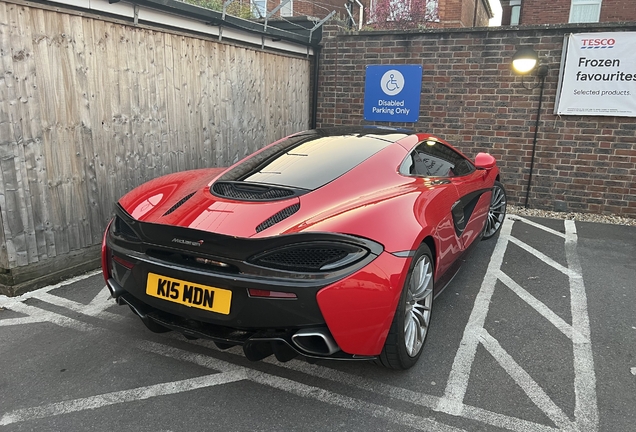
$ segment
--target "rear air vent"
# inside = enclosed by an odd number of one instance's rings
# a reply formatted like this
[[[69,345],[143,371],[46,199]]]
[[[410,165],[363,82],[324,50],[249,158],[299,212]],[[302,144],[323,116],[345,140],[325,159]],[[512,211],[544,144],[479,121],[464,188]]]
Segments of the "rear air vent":
[[[170,214],[180,207],[182,205],[193,196],[196,192],[192,192],[191,194],[187,195],[175,204],[162,215],[166,216]]]
[[[141,241],[137,235],[128,224],[124,222],[122,218],[116,215],[112,228],[115,235],[124,239],[128,241]]]
[[[287,218],[297,212],[301,205],[297,203],[282,210],[278,212],[269,218],[264,221],[256,227],[256,233],[260,232]]]
[[[353,264],[368,255],[368,251],[356,246],[332,243],[309,243],[307,244],[299,244],[288,246],[275,250],[266,252],[254,257],[250,258],[249,262],[260,266],[277,269],[293,271],[313,272],[334,270],[340,268]]]
[[[264,265],[270,265],[274,267],[291,270],[301,270],[318,271],[324,265],[331,262],[337,261],[343,258],[347,255],[347,251],[335,248],[320,248],[306,247],[304,248],[295,248],[270,254],[258,260],[259,264]]]
[[[217,182],[212,187],[212,193],[221,197],[249,201],[266,201],[284,199],[295,195],[298,193],[291,189],[261,185],[249,184],[241,182]]]

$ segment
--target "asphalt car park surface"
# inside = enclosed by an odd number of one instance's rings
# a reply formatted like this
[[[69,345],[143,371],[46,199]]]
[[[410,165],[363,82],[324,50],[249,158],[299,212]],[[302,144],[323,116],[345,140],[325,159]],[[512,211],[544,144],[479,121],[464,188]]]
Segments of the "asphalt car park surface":
[[[85,431],[90,430],[191,431],[314,430],[537,431],[545,430],[632,431],[636,422],[636,228],[631,227],[514,216],[509,215],[498,238],[480,243],[448,288],[435,299],[431,329],[420,361],[412,369],[398,373],[364,362],[321,361],[314,365],[298,359],[281,364],[272,357],[257,363],[247,361],[238,347],[222,352],[205,340],[191,341],[173,333],[157,334],[149,332],[129,309],[112,303],[99,272],[15,298],[0,298],[0,429],[8,431],[45,430]]]

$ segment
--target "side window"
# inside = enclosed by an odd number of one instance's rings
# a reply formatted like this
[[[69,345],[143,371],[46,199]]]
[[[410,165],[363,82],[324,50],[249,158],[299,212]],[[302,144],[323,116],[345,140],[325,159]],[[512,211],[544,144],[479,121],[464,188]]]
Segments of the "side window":
[[[400,167],[400,171],[403,175],[433,177],[449,177],[462,176],[471,173],[474,169],[472,163],[456,152],[452,149],[439,142],[429,140],[418,145],[403,162]]]

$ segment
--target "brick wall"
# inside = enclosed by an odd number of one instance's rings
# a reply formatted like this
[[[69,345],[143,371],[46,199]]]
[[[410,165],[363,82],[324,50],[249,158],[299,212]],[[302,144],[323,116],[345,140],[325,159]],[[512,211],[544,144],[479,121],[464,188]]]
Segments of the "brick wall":
[[[302,16],[304,15],[313,17],[324,18],[330,13],[335,10],[340,17],[344,17],[346,13],[344,5],[347,1],[335,0],[322,0],[321,2],[317,2],[310,0],[293,0],[293,4],[294,16]],[[281,0],[275,0],[275,5],[279,4]]]
[[[555,24],[568,23],[569,19],[571,0],[523,0],[521,8],[521,12],[520,23],[524,25],[543,24]],[[634,0],[602,0],[600,22],[621,22],[636,21],[636,5]]]
[[[564,33],[598,31],[636,31],[636,23],[629,26],[605,25],[581,25],[540,27],[515,30],[500,28],[489,31],[466,29],[395,33],[377,32],[343,33],[333,24],[325,28],[320,66],[317,126],[371,124],[363,120],[365,66],[372,64],[423,64],[423,75],[419,123],[380,123],[384,125],[401,126],[429,131],[447,139],[472,158],[482,150],[497,156],[512,203],[522,203],[525,195],[539,94],[539,89],[527,90],[521,87],[521,79],[513,75],[508,64],[519,45],[533,45],[550,69],[545,86],[530,203],[534,208],[553,209],[556,201],[565,201],[570,211],[613,213],[636,217],[636,118],[622,117],[556,116],[553,112]]]
[[[551,0],[529,1],[522,1],[520,16],[520,24],[524,25],[541,24],[557,24],[568,23],[570,10],[571,0]]]
[[[487,26],[490,17],[487,12],[484,0],[439,0],[439,13],[441,26],[447,28],[473,27],[473,22],[475,18],[475,2],[477,2],[477,17],[475,27]]]
[[[487,1],[482,0],[478,0],[479,3],[477,11],[476,23],[475,27],[484,27],[489,25],[490,16],[487,9],[486,5]]]
[[[636,5],[634,0],[603,0],[602,4],[600,22],[617,22],[636,21]]]

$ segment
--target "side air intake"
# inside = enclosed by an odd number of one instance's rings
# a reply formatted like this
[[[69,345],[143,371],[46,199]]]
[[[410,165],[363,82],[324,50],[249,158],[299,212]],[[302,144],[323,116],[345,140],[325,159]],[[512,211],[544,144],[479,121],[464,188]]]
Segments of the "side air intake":
[[[297,203],[278,212],[269,218],[264,221],[256,227],[256,233],[260,232],[289,217],[295,213],[300,209],[300,204]]]
[[[194,195],[197,192],[193,192],[184,197],[164,213],[163,216],[166,216],[170,214],[176,210]]]

